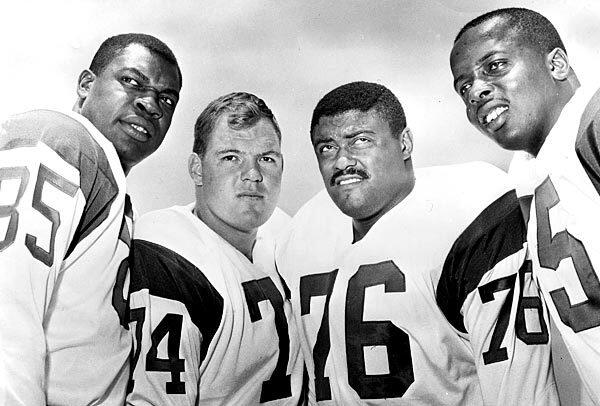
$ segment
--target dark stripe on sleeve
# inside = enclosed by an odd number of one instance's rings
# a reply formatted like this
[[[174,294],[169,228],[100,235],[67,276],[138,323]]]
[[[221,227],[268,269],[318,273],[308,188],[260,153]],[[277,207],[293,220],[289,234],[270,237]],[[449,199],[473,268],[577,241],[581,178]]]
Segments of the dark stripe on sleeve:
[[[597,192],[600,196],[600,150],[598,142],[598,138],[600,135],[600,90],[592,98],[582,116],[575,146],[575,150],[578,158],[581,164]]]
[[[133,292],[148,288],[151,295],[177,301],[184,304],[193,322],[201,332],[203,339],[203,344],[200,350],[201,360],[204,360],[209,344],[212,340],[220,324],[223,312],[223,298],[210,282],[201,270],[180,255],[162,246],[145,240],[133,239],[130,256],[130,291]]]
[[[108,160],[104,152],[85,127],[80,122],[65,114],[49,110],[36,110],[14,116],[5,122],[0,133],[0,151],[20,147],[32,147],[41,142],[53,150],[66,162],[78,170],[80,174],[80,186],[86,202],[84,210],[75,234],[66,253],[65,258],[69,256],[77,244],[88,235],[107,218],[112,204],[118,194],[118,187]]]
[[[468,294],[476,289],[483,275],[497,265],[500,261],[522,249],[526,236],[525,226],[518,201],[514,191],[510,191],[491,204],[472,222],[458,238],[451,249],[444,264],[436,293],[436,297],[438,305],[452,325],[460,331],[466,332],[461,313],[461,308]]]

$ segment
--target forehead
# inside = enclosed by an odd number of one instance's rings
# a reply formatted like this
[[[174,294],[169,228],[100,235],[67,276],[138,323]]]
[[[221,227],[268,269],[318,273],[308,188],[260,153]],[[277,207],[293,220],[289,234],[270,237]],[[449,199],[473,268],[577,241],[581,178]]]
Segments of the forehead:
[[[324,116],[320,118],[318,123],[313,132],[313,140],[316,141],[323,138],[342,137],[365,131],[369,131],[375,133],[389,133],[390,129],[387,121],[383,119],[379,113],[373,109],[364,112],[357,110],[351,110],[332,116]]]
[[[462,63],[476,61],[483,56],[491,52],[515,52],[524,47],[523,41],[519,41],[518,33],[508,26],[504,17],[495,17],[467,30],[462,35],[452,48],[450,60],[453,67]]]
[[[237,130],[230,127],[228,123],[228,115],[224,114],[219,117],[209,138],[207,147],[207,151],[217,152],[221,150],[234,149],[244,152],[262,153],[270,151],[280,152],[280,141],[273,125],[269,120],[262,118],[252,126],[250,127]]]
[[[150,81],[150,83],[156,86],[161,85],[167,88],[179,90],[180,86],[179,76],[177,67],[158,54],[151,51],[142,45],[133,43],[121,50],[110,62],[104,71],[118,71],[130,69],[134,69],[145,75]]]

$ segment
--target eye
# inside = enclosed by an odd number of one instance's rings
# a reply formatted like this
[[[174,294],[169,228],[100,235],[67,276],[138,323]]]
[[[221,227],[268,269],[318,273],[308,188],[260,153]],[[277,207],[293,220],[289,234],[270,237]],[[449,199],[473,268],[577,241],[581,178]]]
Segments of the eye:
[[[459,94],[462,96],[464,96],[468,91],[471,87],[471,85],[470,83],[466,83],[461,86],[460,86],[459,90]]]
[[[323,144],[318,147],[318,151],[320,155],[323,155],[328,156],[333,154],[335,149],[336,148],[332,145],[328,144]]]
[[[238,160],[238,157],[234,155],[226,155],[222,157],[221,160],[229,162],[234,162]]]
[[[161,101],[166,104],[170,107],[174,107],[176,105],[176,101],[170,97],[166,96],[161,96]]]
[[[488,66],[488,71],[490,72],[494,72],[502,68],[506,65],[506,62],[501,60],[497,61],[495,61],[491,62]]]
[[[137,80],[133,78],[128,76],[125,76],[121,78],[122,82],[139,88],[140,84]]]
[[[274,163],[275,161],[275,159],[269,156],[264,156],[259,159],[263,162]]]
[[[353,146],[359,147],[363,147],[366,146],[371,143],[371,139],[370,139],[366,137],[358,137],[354,139]]]

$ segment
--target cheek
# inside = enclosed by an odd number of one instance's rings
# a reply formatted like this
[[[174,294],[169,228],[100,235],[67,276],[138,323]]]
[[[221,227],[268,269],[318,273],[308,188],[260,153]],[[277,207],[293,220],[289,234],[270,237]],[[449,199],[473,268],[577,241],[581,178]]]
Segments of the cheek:
[[[328,180],[329,180],[331,176],[333,173],[333,166],[329,161],[325,160],[319,160],[318,162],[319,170],[322,176]]]

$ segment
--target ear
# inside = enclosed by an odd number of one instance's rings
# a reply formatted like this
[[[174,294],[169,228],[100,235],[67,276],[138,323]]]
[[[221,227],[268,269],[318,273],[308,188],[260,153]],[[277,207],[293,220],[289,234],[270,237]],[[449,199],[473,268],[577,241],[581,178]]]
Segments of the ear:
[[[189,157],[188,162],[188,171],[191,178],[196,186],[202,186],[202,166],[200,157],[196,153],[192,153]]]
[[[413,140],[411,131],[407,126],[403,131],[400,137],[401,137],[402,147],[402,154],[403,160],[406,160],[410,158],[412,153],[413,147]]]
[[[82,71],[79,77],[77,85],[77,95],[81,101],[85,100],[89,94],[93,83],[96,78],[95,74],[89,70],[85,69],[87,70]]]
[[[557,80],[563,80],[567,79],[569,73],[570,67],[569,61],[565,51],[560,48],[555,48],[547,55],[546,59],[547,65],[549,69],[552,76]]]

